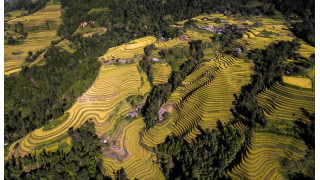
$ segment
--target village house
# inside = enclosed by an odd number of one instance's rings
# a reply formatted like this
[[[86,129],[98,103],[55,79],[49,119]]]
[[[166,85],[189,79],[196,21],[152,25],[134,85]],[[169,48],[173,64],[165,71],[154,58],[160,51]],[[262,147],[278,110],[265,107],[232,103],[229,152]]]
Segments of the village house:
[[[241,55],[243,52],[241,48],[235,48],[234,52],[235,51],[238,55]]]
[[[206,27],[211,29],[215,27],[211,25],[206,25]]]
[[[186,35],[182,35],[178,38],[182,41],[189,41],[190,39],[190,37]]]
[[[140,105],[136,107],[135,110],[136,112],[140,110],[143,106],[144,105]]]
[[[107,64],[110,63],[110,60],[106,59],[103,59],[102,61]]]
[[[134,112],[129,113],[125,116],[127,117],[131,117],[132,118],[138,116],[138,112],[134,111]]]
[[[248,29],[246,28],[241,28],[240,27],[239,32],[244,33],[248,31]]]
[[[125,64],[127,61],[128,60],[122,59],[118,61],[120,62],[119,63]]]
[[[294,37],[296,36],[292,33],[287,36]]]
[[[172,26],[170,27],[176,28],[180,28],[181,30],[182,26],[180,25],[174,24],[169,26]]]
[[[84,28],[88,25],[94,25],[95,23],[95,21],[90,21],[88,22],[81,22],[79,26],[79,28]]]
[[[158,112],[159,118],[158,117],[159,121],[162,121],[164,117],[163,116],[163,115],[166,111],[162,109],[161,108]]]
[[[166,41],[166,40],[162,35],[159,40],[160,41]]]
[[[127,117],[131,117],[131,118],[135,117],[139,115],[139,111],[142,107],[143,108],[144,105],[140,105],[136,107],[134,111],[134,112],[129,113],[125,116]]]
[[[102,139],[98,141],[101,141],[99,142],[104,144],[108,142],[107,141],[106,139]]]
[[[219,28],[216,32],[218,33],[216,34],[222,34],[224,32],[223,29]]]
[[[153,57],[155,58],[152,58],[153,63],[154,62],[158,62],[159,60],[160,59]]]

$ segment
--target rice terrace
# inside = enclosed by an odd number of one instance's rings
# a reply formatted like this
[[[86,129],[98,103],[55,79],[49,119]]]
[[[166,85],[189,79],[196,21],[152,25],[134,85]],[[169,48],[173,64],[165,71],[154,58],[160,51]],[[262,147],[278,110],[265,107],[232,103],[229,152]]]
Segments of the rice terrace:
[[[126,0],[5,0],[4,13],[4,179],[237,179],[259,180],[264,179],[315,179],[315,5],[315,1],[273,0],[201,0],[142,0],[138,1]]]

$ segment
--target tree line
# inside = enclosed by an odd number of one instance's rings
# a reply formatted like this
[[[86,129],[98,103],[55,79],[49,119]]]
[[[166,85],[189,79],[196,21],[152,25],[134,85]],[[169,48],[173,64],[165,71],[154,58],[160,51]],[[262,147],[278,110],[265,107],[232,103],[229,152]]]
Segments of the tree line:
[[[230,125],[223,126],[221,122],[217,120],[217,129],[203,131],[200,126],[201,135],[197,136],[195,140],[189,143],[181,137],[171,136],[167,137],[164,143],[158,145],[158,150],[157,157],[160,162],[162,169],[166,179],[228,179],[228,176],[225,171],[226,167],[231,163],[240,149],[245,139],[245,135],[239,130],[233,129]]]
[[[72,146],[71,150],[67,153],[60,150],[54,152],[42,150],[39,154],[35,155],[30,154],[24,157],[12,158],[5,162],[4,175],[5,179],[40,179],[44,178],[49,179],[95,179],[104,180],[111,179],[111,177],[105,176],[102,161],[102,157],[101,144],[95,132],[94,122],[87,122],[76,130],[69,129],[68,133],[71,138]],[[115,172],[116,179],[123,180],[127,179],[126,175],[123,168]],[[26,167],[31,167],[29,171],[26,171]]]
[[[29,0],[14,0],[16,1],[10,2],[5,3],[4,9],[4,13],[7,13],[11,11],[25,9],[23,10],[27,10],[29,14],[31,14],[45,7],[46,5],[50,0],[39,0],[35,1]]]
[[[195,67],[201,63],[204,56],[203,51],[203,45],[201,39],[196,41],[189,41],[189,51],[191,58],[185,62],[180,66],[178,71],[173,71],[169,78],[168,83],[157,85],[159,86],[153,86],[151,92],[148,96],[144,107],[142,110],[142,114],[144,118],[146,125],[146,129],[153,127],[157,122],[158,112],[162,104],[166,102],[172,92],[179,86],[180,86],[183,80],[187,75],[191,74]],[[150,69],[143,66],[141,68],[147,71]]]

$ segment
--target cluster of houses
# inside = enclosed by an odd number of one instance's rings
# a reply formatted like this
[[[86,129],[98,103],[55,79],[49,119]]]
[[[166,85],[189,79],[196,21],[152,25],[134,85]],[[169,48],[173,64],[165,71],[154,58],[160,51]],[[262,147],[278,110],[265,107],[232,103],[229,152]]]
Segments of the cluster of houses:
[[[121,64],[127,64],[132,63],[135,61],[131,59],[123,59],[111,60],[102,58],[101,61],[105,64],[103,65],[108,65],[116,63]]]
[[[225,33],[225,31],[227,27],[228,26],[216,27],[215,27],[211,25],[207,25],[204,27],[200,27],[199,25],[198,29],[202,29],[207,30],[214,33],[221,34]],[[243,33],[247,31],[249,29],[245,28],[240,29],[238,30]]]
[[[184,34],[180,36],[179,39],[179,40],[184,41],[189,41],[190,39],[190,37]]]
[[[243,52],[244,51],[240,48],[235,48],[234,52],[235,51],[238,55],[241,55]]]
[[[226,10],[218,10],[217,9],[216,14],[227,14],[228,11]]]
[[[143,108],[143,105],[138,105],[140,106],[137,106],[133,112],[127,114],[126,117],[130,117],[133,118],[138,116],[139,114],[139,110]]]
[[[79,28],[84,28],[89,25],[92,26],[95,24],[95,21],[89,21],[87,22],[81,22],[79,26]]]
[[[164,113],[166,113],[166,111],[161,108],[160,109],[158,112],[158,117],[159,121],[162,121],[164,118]]]
[[[132,63],[133,61],[134,60],[126,59],[121,59],[117,60],[118,62],[117,63],[123,64]]]

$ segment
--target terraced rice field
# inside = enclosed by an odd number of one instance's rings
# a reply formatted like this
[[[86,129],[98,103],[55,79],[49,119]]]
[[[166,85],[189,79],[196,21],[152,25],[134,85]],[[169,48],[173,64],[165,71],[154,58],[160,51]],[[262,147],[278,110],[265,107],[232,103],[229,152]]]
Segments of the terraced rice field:
[[[215,23],[214,20],[215,18],[219,18],[221,20],[228,21],[227,24],[229,23],[232,24],[241,24],[245,22],[245,20],[241,20],[236,18],[237,17],[230,17],[223,15],[225,14],[220,13],[218,14],[210,14],[200,15],[193,18],[191,19],[198,21],[197,26],[204,26],[209,25],[216,26],[220,26],[227,23],[222,22],[220,23]],[[247,25],[252,25],[253,23],[254,22],[250,21],[245,23],[249,24]],[[178,24],[182,24],[187,21],[180,21],[182,22],[178,22]],[[203,19],[205,18],[206,20]]]
[[[118,59],[116,58],[124,59],[128,59],[133,57],[136,55],[143,54],[144,50],[143,52],[144,47],[153,43],[156,41],[156,38],[151,36],[147,36],[147,37],[142,38],[131,41],[129,43],[121,45],[116,47],[110,48],[104,56],[100,57],[101,60],[101,58],[108,59]]]
[[[10,14],[10,17],[6,16],[4,18],[5,21],[9,21],[23,15],[28,13],[28,11],[24,10],[14,10],[14,11],[7,13]]]
[[[312,83],[310,79],[308,78],[299,77],[283,76],[283,80],[285,83],[301,87],[306,88],[312,88]]]
[[[17,149],[19,150],[20,154],[26,154],[35,150],[37,146],[41,146],[43,143],[51,141],[63,135],[70,127],[77,128],[89,119],[93,119],[97,127],[96,130],[98,134],[100,134],[113,128],[114,121],[109,120],[109,116],[114,112],[120,102],[124,100],[129,96],[134,95],[142,95],[150,89],[150,85],[146,82],[142,83],[142,78],[138,71],[137,64],[129,64],[131,65],[115,66],[114,65],[108,66],[102,66],[102,67],[96,80],[90,89],[80,97],[76,103],[68,110],[69,116],[65,121],[58,126],[52,129],[44,131],[43,128],[37,129],[22,139]]]
[[[166,49],[178,46],[188,46],[188,41],[182,41],[178,38],[176,38],[171,40],[165,41],[159,41],[155,43],[155,46],[159,49]]]
[[[242,86],[250,82],[250,78],[252,63],[244,63],[242,59],[237,59],[230,55],[225,55],[219,54],[216,58],[199,66],[196,71],[185,79],[182,86],[177,88],[177,90],[172,94],[167,103],[173,105],[174,107],[171,117],[168,121],[157,125],[144,134],[143,141],[147,146],[155,146],[165,140],[165,137],[173,132],[177,135],[182,136],[187,140],[190,141],[196,137],[200,132],[197,128],[198,124],[204,129],[209,128],[211,129],[216,127],[216,123],[219,118],[223,122],[228,122],[233,117],[229,109],[233,107],[232,102],[234,99],[233,93],[239,93],[241,86]]]
[[[286,157],[292,160],[299,159],[303,157],[307,148],[303,141],[290,136],[280,135],[274,133],[260,132],[255,132],[252,136],[251,145],[246,153],[242,157],[240,164],[236,165],[229,174],[232,179],[281,179],[285,179],[284,178],[281,172],[280,157]]]
[[[153,74],[154,78],[153,82],[155,85],[159,84],[163,84],[168,82],[168,78],[170,77],[171,73],[172,70],[170,65],[166,63],[162,63],[160,64],[158,63],[153,65],[154,70]]]
[[[298,53],[300,53],[302,57],[307,58],[308,58],[313,54],[315,53],[315,47],[312,46],[302,41],[301,44],[301,46],[299,50],[298,49]]]
[[[95,123],[98,136],[102,138],[109,138],[115,141],[111,148],[103,150],[103,164],[106,169],[106,174],[113,176],[113,173],[123,167],[129,179],[164,179],[155,154],[145,149],[141,143],[150,147],[154,147],[163,142],[168,135],[174,134],[183,137],[190,143],[200,132],[198,126],[204,129],[211,128],[216,128],[216,123],[218,119],[224,124],[234,117],[229,109],[233,107],[234,95],[239,93],[242,86],[249,83],[253,65],[231,55],[216,53],[215,57],[208,62],[203,63],[196,68],[194,72],[185,79],[181,86],[177,88],[166,103],[165,105],[173,108],[169,119],[158,123],[147,131],[142,131],[145,126],[142,118],[133,119],[130,123],[124,119],[127,113],[132,112],[132,108],[125,98],[134,95],[144,95],[150,91],[151,87],[146,74],[137,68],[137,63],[119,66],[111,65],[102,67],[94,84],[80,97],[71,109],[66,112],[70,114],[67,119],[59,125],[45,131],[43,128],[38,129],[11,145],[8,154],[25,155],[40,147],[54,151],[60,147],[56,144],[50,143],[64,136],[70,127],[76,128],[82,125],[86,120],[91,120]],[[290,159],[298,159],[304,156],[307,147],[303,141],[290,136],[258,131],[253,133],[250,145],[247,152],[243,155],[241,162],[234,167],[229,174],[233,179],[283,179],[279,157],[286,157]],[[277,83],[260,93],[256,97],[265,114],[269,120],[274,121],[287,120],[291,121],[301,118],[306,120],[300,108],[304,108],[313,113],[315,109],[314,91]],[[261,20],[265,24],[263,27],[250,29],[243,38],[237,41],[234,46],[242,45],[248,50],[255,48],[264,48],[271,43],[277,40],[293,40],[288,35],[288,30],[281,20],[277,20],[265,18]],[[175,39],[164,42],[155,42],[156,38],[149,36],[110,49],[99,59],[129,59],[143,53],[143,48],[147,45],[154,43],[158,49],[155,53],[160,49],[187,45],[187,41],[182,41]],[[154,84],[166,83],[171,72],[171,67],[165,64],[154,64]],[[196,30],[187,30],[186,34],[193,40],[211,41],[212,34]],[[305,56],[310,56],[314,50],[305,43],[299,51]],[[258,36],[263,30],[284,35],[265,37]],[[227,19],[221,14],[197,16],[198,21],[205,17]],[[241,130],[247,129],[244,124],[237,122],[232,126]],[[244,23],[232,18],[229,22],[235,23]],[[63,143],[69,144],[70,140],[64,138]]]
[[[267,118],[274,121],[285,120],[293,121],[299,118],[306,119],[302,112],[300,108],[303,108],[307,110],[311,113],[315,113],[315,92],[311,90],[305,89],[300,89],[285,85],[284,85],[278,83],[274,85],[269,89],[267,89],[258,95],[257,96],[258,103],[260,107],[262,107]]]
[[[244,45],[247,50],[251,50],[257,48],[261,49],[265,49],[271,43],[283,40],[286,41],[291,41],[295,38],[289,36],[292,32],[288,30],[287,26],[286,26],[282,24],[275,24],[271,25],[263,25],[262,27],[258,28],[252,28],[247,32],[245,32],[242,39],[239,39],[235,42],[237,42]],[[277,35],[264,36],[261,36],[260,33],[264,31],[272,33]]]
[[[155,164],[156,158],[155,154],[148,151],[139,145],[140,137],[139,133],[145,125],[142,118],[138,118],[140,119],[135,120],[123,129],[122,136],[120,142],[121,149],[125,149],[126,153],[129,155],[120,162],[113,158],[108,157],[104,157],[104,161],[103,163],[106,168],[108,175],[113,175],[113,172],[123,167],[129,179],[135,179],[133,178],[142,179],[165,179],[160,168],[159,164]]]
[[[190,37],[190,40],[201,40],[205,42],[211,42],[212,40],[211,38],[215,35],[212,33],[208,32],[207,33],[204,29],[203,32],[199,32],[196,30],[187,30],[185,34]]]
[[[201,132],[196,128],[199,124],[204,129],[209,128],[211,129],[216,127],[216,122],[219,118],[224,123],[229,121],[233,117],[229,109],[233,107],[232,102],[234,99],[233,93],[239,93],[241,86],[250,83],[250,76],[251,72],[250,67],[253,65],[249,63],[244,63],[242,59],[237,59],[229,55],[224,55],[217,58],[211,64],[199,69],[196,73],[206,69],[198,78],[190,76],[184,82],[184,88],[178,88],[179,94],[173,94],[169,101],[175,99],[176,103],[172,116],[175,120],[173,130],[176,135],[184,135],[186,140],[190,141],[197,136]]]
[[[21,70],[21,65],[24,64],[24,61],[28,54],[28,51],[35,53],[40,50],[45,48],[50,45],[51,41],[59,39],[56,32],[61,22],[60,15],[61,17],[61,6],[59,2],[53,2],[52,4],[50,3],[43,9],[38,11],[33,14],[14,19],[8,22],[8,24],[12,25],[18,22],[23,23],[28,33],[27,39],[23,43],[18,45],[4,45],[4,73],[7,75]],[[48,30],[42,28],[47,20],[54,23],[49,23],[53,26]],[[21,54],[17,55],[13,55],[12,52],[18,52],[21,51]]]

